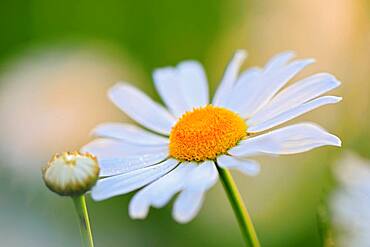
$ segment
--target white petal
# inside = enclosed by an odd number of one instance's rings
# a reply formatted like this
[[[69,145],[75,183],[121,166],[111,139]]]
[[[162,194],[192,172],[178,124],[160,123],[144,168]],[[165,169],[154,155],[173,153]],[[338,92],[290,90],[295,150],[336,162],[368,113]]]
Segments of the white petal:
[[[263,70],[257,67],[253,67],[241,73],[235,85],[229,95],[227,99],[222,106],[231,108],[235,108],[234,104],[240,104],[240,102],[244,102],[246,97],[247,97],[249,92],[253,92],[259,84],[262,77],[261,77],[263,73],[270,73],[282,68],[293,56],[294,58],[294,52],[289,51],[280,53],[270,59]],[[231,101],[233,103],[228,103]]]
[[[159,208],[165,206],[176,193],[183,189],[186,183],[189,176],[196,167],[196,165],[190,164],[180,164],[181,167],[175,172],[171,172],[170,176],[161,179],[154,187],[151,196],[151,202],[153,206]]]
[[[95,200],[102,200],[106,199],[133,191],[142,187],[161,177],[172,170],[172,169],[178,165],[178,161],[173,159],[169,159],[159,164],[140,169],[130,172],[119,175],[106,178],[99,180],[92,190],[92,198]]]
[[[261,75],[263,71],[259,68],[255,67],[253,67],[241,73],[235,85],[230,92],[230,94],[228,95],[226,100],[225,100],[221,103],[218,105],[220,106],[233,109],[233,104],[235,104],[235,102],[244,102],[249,92],[253,91],[257,84],[256,81]],[[245,93],[240,93],[243,92]]]
[[[146,218],[149,212],[150,207],[149,206],[148,198],[146,193],[141,193],[139,192],[135,194],[135,195],[131,200],[129,204],[129,214],[132,219],[142,219]]]
[[[192,220],[198,213],[202,205],[204,195],[204,191],[200,190],[186,190],[182,192],[181,192],[174,204],[173,212],[172,214],[175,220],[180,223],[186,223]]]
[[[180,76],[178,72],[175,68],[168,67],[155,70],[153,74],[153,78],[155,83],[156,89],[166,105],[169,109],[176,117],[180,117],[182,114],[190,109],[190,106],[187,104],[186,99],[181,87],[181,80]]]
[[[134,87],[127,84],[118,83],[110,89],[108,94],[111,100],[123,111],[130,117],[145,127],[162,134],[168,135],[170,132],[172,127],[176,120],[169,112],[157,103],[153,101],[145,94]]]
[[[151,205],[158,208],[162,207],[167,204],[172,197],[183,188],[184,183],[188,174],[195,166],[187,164],[181,164],[170,172],[156,181],[150,184],[138,192],[133,198],[130,203],[129,210],[130,216],[133,218],[145,218],[148,212]]]
[[[199,63],[195,61],[187,61],[180,63],[177,67],[181,80],[181,85],[182,91],[187,102],[191,109],[195,107],[199,107],[204,106],[209,103],[209,99],[208,84],[205,72],[203,66]]]
[[[120,140],[114,139],[104,139],[96,139],[87,144],[83,147],[81,149],[82,152],[86,152],[91,153],[98,157],[102,159],[109,158],[118,158],[128,156],[132,156],[145,154],[149,154],[160,153],[164,152],[168,153],[168,144],[147,145],[128,143]]]
[[[260,165],[255,161],[251,160],[247,160],[234,157],[227,155],[222,155],[217,158],[217,163],[220,167],[225,168],[229,168],[238,170],[243,173],[247,175],[255,176],[256,175],[260,172]]]
[[[313,59],[308,59],[302,60],[295,61],[291,63],[280,69],[269,71],[264,71],[260,76],[256,76],[245,89],[242,89],[234,92],[234,94],[230,95],[230,99],[227,107],[234,111],[238,113],[244,118],[249,118],[262,107],[269,102],[274,95],[292,78],[300,71],[309,64],[313,63]],[[241,98],[244,98],[244,101],[240,101]]]
[[[227,100],[227,97],[230,93],[237,79],[240,67],[245,59],[246,57],[246,52],[242,50],[238,50],[234,55],[232,59],[226,69],[222,80],[216,92],[212,102],[213,105],[218,106],[223,105],[225,100]]]
[[[202,163],[203,164],[196,165],[196,168],[192,170],[187,179],[186,186],[185,184],[186,189],[195,190],[207,190],[213,186],[217,181],[218,177],[218,174],[217,169],[213,161],[208,160]]]
[[[248,131],[252,133],[255,132],[260,132],[269,129],[301,115],[312,110],[324,105],[330,104],[334,104],[341,101],[342,97],[328,96],[325,96],[318,98],[290,109],[272,118],[265,117],[267,120],[264,122],[258,123],[254,123],[251,121],[247,121],[247,125],[249,126]]]
[[[167,106],[175,116],[179,117],[184,113],[191,110],[195,107],[199,107],[208,104],[209,100],[208,89],[208,84],[204,70],[201,64],[195,61],[186,61],[181,63],[175,68],[168,67],[156,70],[153,75],[157,90]]]
[[[173,216],[177,222],[182,223],[186,223],[193,219],[197,214],[200,210],[205,192],[216,183],[218,176],[217,170],[213,161],[206,161],[201,164],[195,165],[195,168],[191,170],[187,177],[184,185],[183,190],[179,195],[175,202],[173,210]]]
[[[279,69],[283,66],[291,59],[295,56],[295,53],[292,51],[287,51],[278,54],[272,57],[265,66],[265,72],[269,72],[274,70]]]
[[[339,86],[340,82],[333,76],[329,74],[325,73],[321,73],[308,77],[298,82],[297,82],[283,90],[279,93],[264,107],[260,110],[247,121],[251,126],[263,122],[276,116],[299,105],[315,98]]]
[[[168,152],[158,152],[160,153],[142,154],[132,156],[128,156],[112,158],[98,158],[100,170],[100,176],[104,177],[109,176],[125,173],[142,168],[159,163],[165,160],[169,156]]]
[[[249,84],[257,78],[257,76],[260,76],[262,72],[263,72],[261,68],[256,67],[252,67],[241,73],[239,77],[233,90],[233,92],[235,91],[237,87],[242,85],[243,84]],[[242,89],[242,87],[239,87],[239,89]],[[245,88],[245,85],[244,86]]]
[[[123,123],[104,123],[97,126],[92,132],[93,136],[102,137],[114,138],[126,141],[131,143],[138,144],[143,144],[147,145],[154,144],[168,144],[169,142],[168,138],[163,137],[145,130],[141,128],[131,124]]]
[[[229,150],[228,153],[234,156],[246,157],[258,154],[289,154],[305,152],[317,147],[326,145],[341,146],[341,142],[339,138],[327,132],[317,125],[310,123],[303,123],[289,126],[255,137],[250,138],[240,142],[239,145]]]

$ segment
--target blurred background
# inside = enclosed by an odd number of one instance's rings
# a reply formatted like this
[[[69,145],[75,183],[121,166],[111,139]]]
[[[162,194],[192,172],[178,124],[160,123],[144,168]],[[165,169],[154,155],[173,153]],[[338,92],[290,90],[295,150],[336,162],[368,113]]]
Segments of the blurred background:
[[[92,0],[57,1],[35,0],[2,0],[0,5],[0,237],[2,246],[80,246],[80,241],[77,221],[71,200],[57,196],[46,189],[42,182],[40,169],[55,152],[78,149],[90,140],[89,132],[97,124],[106,121],[128,121],[109,101],[104,92],[119,79],[131,82],[159,101],[150,76],[154,68],[174,64],[185,59],[196,59],[204,64],[213,92],[218,84],[225,66],[235,49],[244,48],[250,53],[245,67],[264,64],[271,55],[286,50],[295,50],[299,57],[314,57],[318,61],[302,73],[300,77],[316,72],[327,71],[335,74],[344,85],[333,93],[345,98],[340,104],[321,108],[302,117],[296,121],[310,120],[317,122],[343,139],[343,149],[324,147],[308,153],[285,157],[260,159],[263,165],[261,174],[257,177],[235,176],[240,189],[253,218],[263,247],[309,247],[322,246],[326,225],[321,223],[326,214],[325,204],[334,186],[331,169],[343,150],[351,150],[366,158],[370,159],[370,80],[370,2],[366,0],[273,0],[202,0],[159,0],[155,1],[111,0],[102,1]],[[189,224],[179,225],[171,219],[171,205],[161,210],[152,209],[146,221],[133,221],[128,216],[128,204],[131,194],[98,203],[88,200],[97,246],[244,246],[235,218],[219,183],[208,194],[199,216]],[[317,207],[324,208],[318,216]]]

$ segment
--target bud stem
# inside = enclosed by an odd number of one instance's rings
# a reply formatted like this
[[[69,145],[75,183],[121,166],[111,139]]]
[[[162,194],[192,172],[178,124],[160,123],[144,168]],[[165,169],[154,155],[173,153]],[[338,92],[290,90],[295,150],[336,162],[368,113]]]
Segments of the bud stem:
[[[83,247],[94,247],[93,238],[90,225],[88,212],[84,195],[81,195],[79,196],[72,197],[75,207],[79,219],[80,225],[80,229],[82,244]]]

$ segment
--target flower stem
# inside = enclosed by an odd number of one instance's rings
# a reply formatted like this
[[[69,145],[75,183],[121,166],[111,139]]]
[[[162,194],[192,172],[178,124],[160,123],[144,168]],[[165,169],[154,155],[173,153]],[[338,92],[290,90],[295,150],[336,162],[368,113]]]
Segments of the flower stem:
[[[80,224],[80,229],[82,244],[83,247],[94,247],[93,238],[90,225],[88,212],[84,195],[79,195],[81,196],[72,197],[79,220]]]
[[[256,247],[260,247],[260,245],[253,223],[249,214],[244,204],[239,191],[229,171],[218,166],[217,167],[218,171],[224,188],[237,219],[243,236],[247,246]]]

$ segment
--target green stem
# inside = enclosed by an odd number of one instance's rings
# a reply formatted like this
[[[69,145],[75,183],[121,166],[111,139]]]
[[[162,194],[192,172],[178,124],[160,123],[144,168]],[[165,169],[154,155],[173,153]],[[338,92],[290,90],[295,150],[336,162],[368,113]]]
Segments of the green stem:
[[[237,219],[243,236],[247,246],[256,247],[260,247],[260,245],[253,223],[249,214],[244,204],[239,191],[229,171],[220,167],[217,165],[218,172],[224,188],[234,212]]]
[[[79,217],[80,227],[81,238],[83,247],[94,247],[93,238],[90,225],[88,212],[84,195],[79,195],[81,196],[72,197],[78,217]]]

